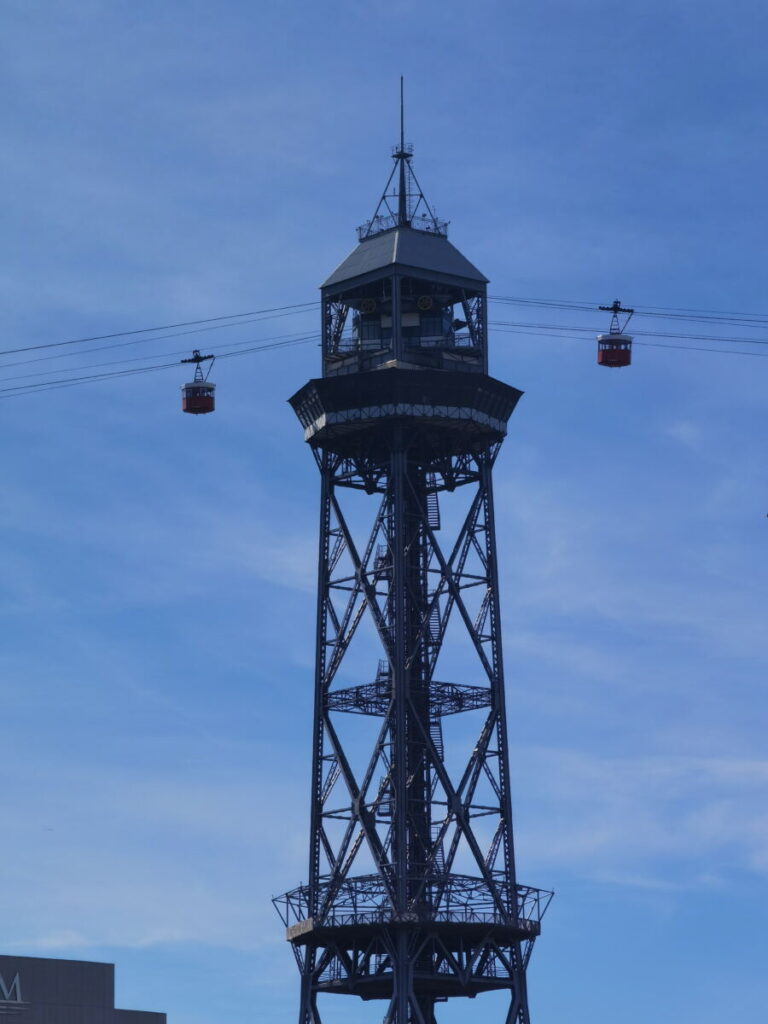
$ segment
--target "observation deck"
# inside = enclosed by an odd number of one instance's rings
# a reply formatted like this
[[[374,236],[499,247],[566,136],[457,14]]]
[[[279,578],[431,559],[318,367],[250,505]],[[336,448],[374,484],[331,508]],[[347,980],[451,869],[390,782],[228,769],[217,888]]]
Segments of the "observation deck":
[[[492,931],[503,942],[533,939],[540,933],[540,922],[553,894],[547,891],[517,885],[515,899],[503,878],[494,879],[492,886],[483,878],[458,874],[434,875],[427,878],[417,905],[398,915],[393,909],[385,883],[381,874],[349,877],[336,886],[329,881],[321,881],[316,892],[318,905],[329,908],[314,915],[311,911],[311,890],[309,886],[300,886],[274,901],[286,927],[286,938],[297,946],[320,942],[332,931],[338,940],[341,930],[351,940],[380,927],[419,924],[430,930],[467,937],[467,929],[484,934]]]
[[[390,998],[394,985],[394,973],[388,953],[371,953],[381,932],[422,931],[425,942],[437,942],[448,957],[463,959],[473,943],[495,943],[497,948],[521,942],[526,963],[540,928],[540,922],[553,893],[518,885],[515,898],[501,877],[489,884],[485,879],[456,874],[431,876],[425,884],[419,904],[398,915],[393,910],[382,875],[355,876],[335,885],[324,879],[316,889],[317,903],[330,909],[311,915],[311,889],[304,885],[273,901],[286,927],[286,937],[294,947],[327,947],[330,942],[338,949],[347,949],[356,969],[343,968],[339,962],[321,975],[317,988],[321,991],[357,995],[365,1000]],[[457,976],[446,959],[444,967],[415,959],[412,976],[414,992],[475,997],[482,992],[510,987],[510,970],[503,958],[490,957]],[[360,959],[361,948],[370,951]],[[507,912],[498,905],[515,907]]]
[[[504,438],[509,418],[523,392],[486,375],[457,373],[425,369],[406,369],[390,365],[379,370],[311,380],[289,400],[304,428],[304,438],[310,445],[347,456],[364,455],[375,458],[387,454],[396,428],[403,427],[409,432],[411,447],[426,454],[451,455],[480,450]]]

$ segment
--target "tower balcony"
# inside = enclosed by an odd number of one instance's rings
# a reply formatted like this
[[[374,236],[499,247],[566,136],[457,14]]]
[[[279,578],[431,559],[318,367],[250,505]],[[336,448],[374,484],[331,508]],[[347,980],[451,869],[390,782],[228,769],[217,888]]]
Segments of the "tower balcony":
[[[361,242],[375,235],[402,226],[398,213],[387,212],[386,214],[378,214],[358,227],[357,232],[358,238]],[[449,222],[424,213],[417,217],[406,221],[405,226],[447,238]]]
[[[458,454],[480,450],[503,439],[509,418],[523,392],[484,374],[453,373],[437,370],[386,367],[379,370],[311,380],[289,400],[304,429],[305,440],[313,446],[347,456],[386,457],[395,434],[406,430],[411,450],[419,454]]]
[[[491,885],[483,878],[457,874],[433,875],[420,886],[420,894],[403,913],[396,912],[383,877],[377,874],[347,878],[339,881],[323,878],[313,894],[311,886],[301,886],[273,900],[286,927],[286,939],[296,945],[322,945],[329,940],[353,943],[382,928],[421,927],[426,931],[439,933],[446,939],[471,939],[492,931],[501,942],[515,942],[535,939],[540,934],[540,923],[553,893],[525,886],[517,886],[515,896],[501,877]]]

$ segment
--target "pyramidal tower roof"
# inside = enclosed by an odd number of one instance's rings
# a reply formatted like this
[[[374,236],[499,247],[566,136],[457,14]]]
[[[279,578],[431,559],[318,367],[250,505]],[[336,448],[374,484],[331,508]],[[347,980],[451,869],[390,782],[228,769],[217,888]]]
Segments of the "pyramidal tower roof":
[[[436,235],[420,229],[406,226],[399,226],[365,238],[336,269],[324,283],[322,287],[330,287],[395,265],[409,269],[460,278],[476,283],[487,283],[487,278],[449,242],[445,236]]]
[[[359,244],[322,285],[326,288],[394,266],[459,278],[471,282],[487,283],[487,278],[447,240],[448,222],[439,220],[423,193],[412,166],[413,146],[404,142],[403,81],[401,77],[400,142],[392,151],[394,165],[372,218],[358,228]]]

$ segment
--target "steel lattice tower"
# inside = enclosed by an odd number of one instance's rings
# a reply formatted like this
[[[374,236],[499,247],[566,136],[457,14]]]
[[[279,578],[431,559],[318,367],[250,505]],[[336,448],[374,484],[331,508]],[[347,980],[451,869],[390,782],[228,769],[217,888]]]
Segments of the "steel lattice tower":
[[[323,377],[309,381],[291,400],[322,474],[309,882],[275,900],[302,974],[300,1024],[319,1024],[318,994],[335,993],[385,1001],[385,1024],[435,1024],[435,1003],[496,989],[510,993],[506,1024],[529,1024],[525,971],[551,893],[517,885],[514,859],[491,470],[521,392],[487,375],[486,279],[447,239],[447,223],[438,220],[418,185],[402,130],[391,176],[373,218],[359,229],[359,245],[322,286]]]

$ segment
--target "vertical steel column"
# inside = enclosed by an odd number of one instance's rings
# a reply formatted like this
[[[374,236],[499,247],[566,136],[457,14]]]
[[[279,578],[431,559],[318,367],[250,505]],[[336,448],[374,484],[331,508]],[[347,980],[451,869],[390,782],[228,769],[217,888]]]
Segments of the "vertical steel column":
[[[327,660],[327,604],[329,597],[329,561],[331,534],[331,500],[333,492],[333,474],[330,455],[325,451],[318,460],[321,478],[317,597],[312,770],[309,873],[310,915],[318,914],[318,901],[321,849],[323,769],[324,761],[325,679]],[[301,966],[301,987],[299,1024],[320,1024],[316,1014],[316,994],[314,985],[317,951],[313,946],[307,946]]]
[[[407,661],[408,623],[406,600],[408,570],[407,529],[405,510],[405,494],[407,457],[403,440],[402,430],[398,429],[395,433],[390,459],[390,492],[391,496],[390,523],[392,578],[388,601],[394,661],[390,666],[394,701],[393,742],[393,849],[392,862],[395,875],[396,904],[395,915],[404,919],[408,904],[408,853],[409,843],[407,769],[408,753],[408,723],[407,704],[409,688],[409,666]],[[409,1006],[411,991],[411,971],[407,933],[401,928],[395,936],[395,954],[393,975],[395,1015],[391,1024],[406,1024],[409,1019]],[[393,332],[397,290],[396,285],[393,289]]]
[[[510,892],[514,892],[516,884],[516,872],[513,839],[511,832],[512,810],[509,776],[510,771],[507,736],[506,697],[504,677],[499,592],[499,586],[492,476],[492,468],[495,454],[490,449],[479,459],[480,485],[482,489],[485,527],[484,536],[488,578],[491,596],[489,612],[494,680],[494,703],[497,716],[497,740],[500,782],[502,795],[502,819],[504,823],[503,841],[504,861],[510,887]]]
[[[490,449],[479,459],[480,481],[483,497],[485,528],[485,547],[488,579],[491,591],[489,614],[494,676],[494,702],[497,715],[496,738],[498,754],[503,827],[503,855],[510,902],[517,888],[514,843],[511,826],[512,814],[506,707],[506,697],[504,677],[498,569],[492,472],[495,453]],[[511,995],[508,1024],[530,1024],[527,994],[527,984],[521,946],[518,941],[511,950],[514,986]],[[510,905],[510,913],[514,908]]]
[[[424,630],[428,607],[426,570],[427,546],[423,525],[426,509],[424,468],[409,452],[404,431],[397,430],[390,458],[391,521],[390,526],[393,572],[389,598],[389,611],[394,640],[391,670],[395,706],[394,735],[393,790],[395,795],[393,864],[398,896],[397,914],[413,913],[414,900],[420,892],[419,909],[425,909],[423,879],[430,850],[431,828],[430,766],[424,736],[429,730],[429,696],[424,641]],[[433,1020],[433,999],[416,999],[413,989],[413,973],[420,965],[418,957],[414,962],[407,932],[402,929],[398,935],[395,980],[398,1024],[412,1020],[415,1005],[426,1023]]]

